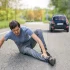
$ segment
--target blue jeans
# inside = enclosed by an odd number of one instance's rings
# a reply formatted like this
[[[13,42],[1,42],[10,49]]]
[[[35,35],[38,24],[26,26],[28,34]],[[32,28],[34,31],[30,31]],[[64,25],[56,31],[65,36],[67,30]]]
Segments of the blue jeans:
[[[41,53],[39,53],[35,50],[33,49],[35,46],[37,42],[32,38],[30,38],[30,40],[23,45],[19,50],[21,53],[29,55],[33,57],[42,61],[48,62],[47,61],[48,58],[45,59],[44,57],[41,57]],[[46,46],[42,33],[43,32],[39,29],[33,32],[40,38],[43,43],[45,48],[46,48]]]

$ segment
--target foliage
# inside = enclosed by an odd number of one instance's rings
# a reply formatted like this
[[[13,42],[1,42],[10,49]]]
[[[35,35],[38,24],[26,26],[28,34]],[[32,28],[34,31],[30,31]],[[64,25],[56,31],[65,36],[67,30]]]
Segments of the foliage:
[[[43,11],[45,10],[40,9],[36,9],[32,10],[31,9],[27,10],[23,10],[23,14],[22,12],[23,16],[23,18],[27,20],[25,21],[42,21],[43,16],[45,12]]]
[[[56,12],[60,14],[65,14],[68,18],[69,20],[70,18],[70,0],[51,0],[52,5],[56,6],[55,7]]]
[[[20,0],[0,0],[0,28],[4,27],[8,27],[8,22],[12,20],[16,20],[21,23],[25,23],[25,21],[43,21],[43,23],[46,19],[46,15],[45,17],[46,14],[45,9],[41,9],[37,7],[34,9],[18,9],[17,6],[20,6],[19,3]],[[15,4],[15,8],[12,7],[13,3]],[[11,1],[11,5],[10,3]]]

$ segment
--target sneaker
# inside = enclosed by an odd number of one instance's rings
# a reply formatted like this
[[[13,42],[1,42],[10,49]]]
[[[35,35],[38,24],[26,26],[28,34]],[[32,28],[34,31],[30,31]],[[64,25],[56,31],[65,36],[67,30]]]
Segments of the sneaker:
[[[51,57],[49,57],[48,62],[51,66],[54,66],[56,62],[56,59]]]

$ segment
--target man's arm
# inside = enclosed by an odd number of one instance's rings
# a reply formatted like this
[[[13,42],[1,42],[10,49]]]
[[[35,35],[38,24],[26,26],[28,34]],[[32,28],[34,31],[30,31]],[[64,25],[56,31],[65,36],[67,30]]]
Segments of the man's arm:
[[[0,49],[1,47],[4,42],[4,38],[3,36],[0,40]]]
[[[32,37],[39,45],[43,52],[42,56],[43,55],[46,59],[47,56],[46,51],[42,42],[39,37],[35,34],[33,32]]]

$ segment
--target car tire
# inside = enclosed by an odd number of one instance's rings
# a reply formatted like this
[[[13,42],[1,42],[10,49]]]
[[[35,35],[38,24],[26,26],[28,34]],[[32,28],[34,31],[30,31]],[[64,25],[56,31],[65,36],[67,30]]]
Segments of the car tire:
[[[53,29],[51,27],[50,32],[53,32]]]
[[[67,28],[66,31],[69,32],[69,28]]]

